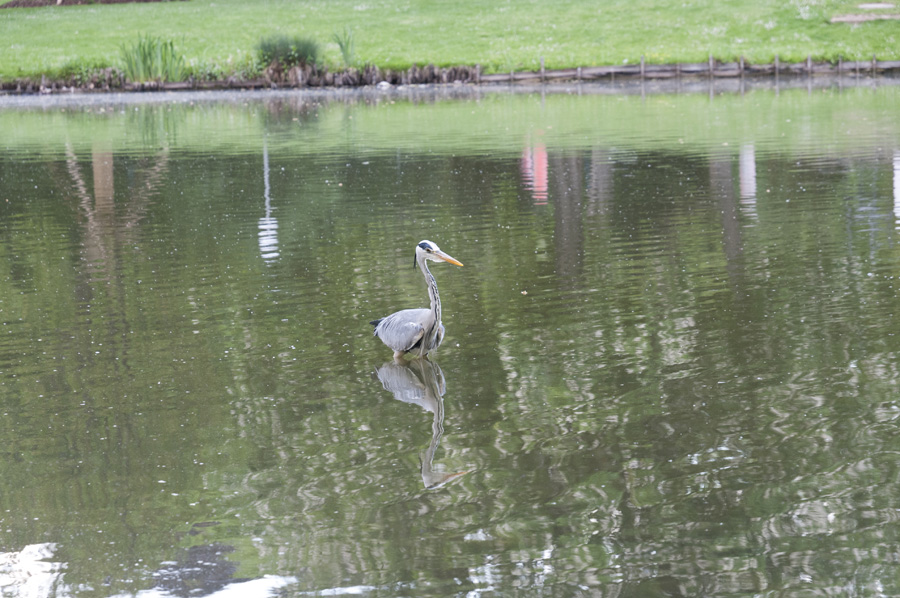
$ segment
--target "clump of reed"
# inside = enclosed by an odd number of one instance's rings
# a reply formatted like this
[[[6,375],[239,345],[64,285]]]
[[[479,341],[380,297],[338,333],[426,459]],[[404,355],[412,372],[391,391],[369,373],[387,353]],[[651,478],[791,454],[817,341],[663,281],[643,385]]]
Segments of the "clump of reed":
[[[277,62],[281,67],[286,68],[297,66],[316,65],[318,59],[319,45],[312,39],[300,37],[290,37],[282,35],[263,37],[257,46],[257,51],[260,62],[266,66]]]
[[[124,73],[127,79],[134,82],[159,81],[182,81],[187,77],[187,71],[183,55],[176,53],[173,41],[147,35],[142,35],[137,42],[130,46],[121,46],[121,53],[124,64]]]
[[[332,38],[338,46],[340,50],[345,67],[351,67],[355,65],[355,53],[353,32],[349,27],[345,27],[342,34],[337,33],[333,33]]]

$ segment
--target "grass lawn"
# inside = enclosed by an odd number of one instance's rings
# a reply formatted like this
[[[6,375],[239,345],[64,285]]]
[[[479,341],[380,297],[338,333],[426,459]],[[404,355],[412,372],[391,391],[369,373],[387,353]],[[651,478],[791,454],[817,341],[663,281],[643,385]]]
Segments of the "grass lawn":
[[[830,0],[658,0],[562,0],[555,2],[532,0],[443,0],[191,0],[176,2],[0,9],[0,79],[57,73],[78,66],[122,66],[120,48],[146,34],[173,40],[193,73],[251,72],[257,68],[255,46],[263,35],[278,34],[309,36],[319,42],[321,59],[332,68],[343,66],[338,44],[331,38],[349,28],[353,35],[356,61],[389,68],[407,68],[413,64],[445,66],[481,64],[485,72],[537,70],[542,56],[548,69],[638,62],[642,54],[652,63],[703,62],[709,54],[726,61],[743,55],[748,62],[771,62],[777,53],[783,61],[800,62],[810,55],[817,60],[856,59],[900,59],[900,21],[874,21],[857,25],[828,23],[833,15],[864,12],[853,2]]]

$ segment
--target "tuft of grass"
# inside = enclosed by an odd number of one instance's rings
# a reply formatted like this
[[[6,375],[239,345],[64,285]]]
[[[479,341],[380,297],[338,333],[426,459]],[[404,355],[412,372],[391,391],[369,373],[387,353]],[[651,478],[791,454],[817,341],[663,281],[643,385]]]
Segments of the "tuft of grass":
[[[51,73],[51,77],[61,79],[67,81],[71,81],[77,85],[83,85],[106,70],[112,68],[112,65],[103,60],[87,60],[73,59],[64,64],[59,70]]]
[[[250,80],[260,77],[267,65],[262,64],[255,56],[247,55],[241,59],[224,62],[212,61],[191,60],[185,68],[188,76],[200,81],[212,81],[223,80],[233,77],[243,80]]]
[[[257,46],[257,51],[260,62],[267,65],[277,62],[283,67],[313,65],[317,64],[319,49],[318,44],[313,40],[308,38],[277,35],[262,38]]]
[[[342,34],[334,33],[332,37],[339,47],[344,64],[347,68],[355,65],[355,53],[353,33],[349,27],[345,27]]]
[[[176,52],[173,41],[147,35],[142,35],[137,42],[130,46],[121,46],[121,53],[124,64],[124,73],[127,79],[136,82],[143,82],[155,80],[168,81],[181,81],[185,79],[187,74],[184,57]]]

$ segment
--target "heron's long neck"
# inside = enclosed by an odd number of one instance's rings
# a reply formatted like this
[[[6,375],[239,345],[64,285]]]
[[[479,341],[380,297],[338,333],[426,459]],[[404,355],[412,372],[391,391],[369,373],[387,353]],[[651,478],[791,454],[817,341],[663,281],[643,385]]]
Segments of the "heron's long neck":
[[[423,260],[421,265],[428,289],[431,310],[435,316],[435,323],[441,323],[441,303],[436,282],[433,276],[427,266],[427,262]]]

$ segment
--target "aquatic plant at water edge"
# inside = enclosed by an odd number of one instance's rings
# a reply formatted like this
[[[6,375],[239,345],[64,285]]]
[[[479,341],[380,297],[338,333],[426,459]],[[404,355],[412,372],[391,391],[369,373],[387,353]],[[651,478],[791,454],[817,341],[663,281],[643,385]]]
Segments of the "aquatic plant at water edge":
[[[355,54],[353,32],[349,27],[345,27],[342,34],[334,33],[332,37],[339,47],[345,66],[350,67],[355,64]]]
[[[138,41],[131,46],[122,45],[121,50],[126,78],[135,82],[142,82],[154,80],[169,81],[182,81],[186,76],[186,69],[183,55],[176,52],[173,41],[160,38],[142,35]]]
[[[263,64],[271,64],[276,61],[283,67],[313,65],[317,63],[319,49],[317,43],[312,39],[300,37],[276,36],[271,36],[261,39],[257,47],[258,57]]]

